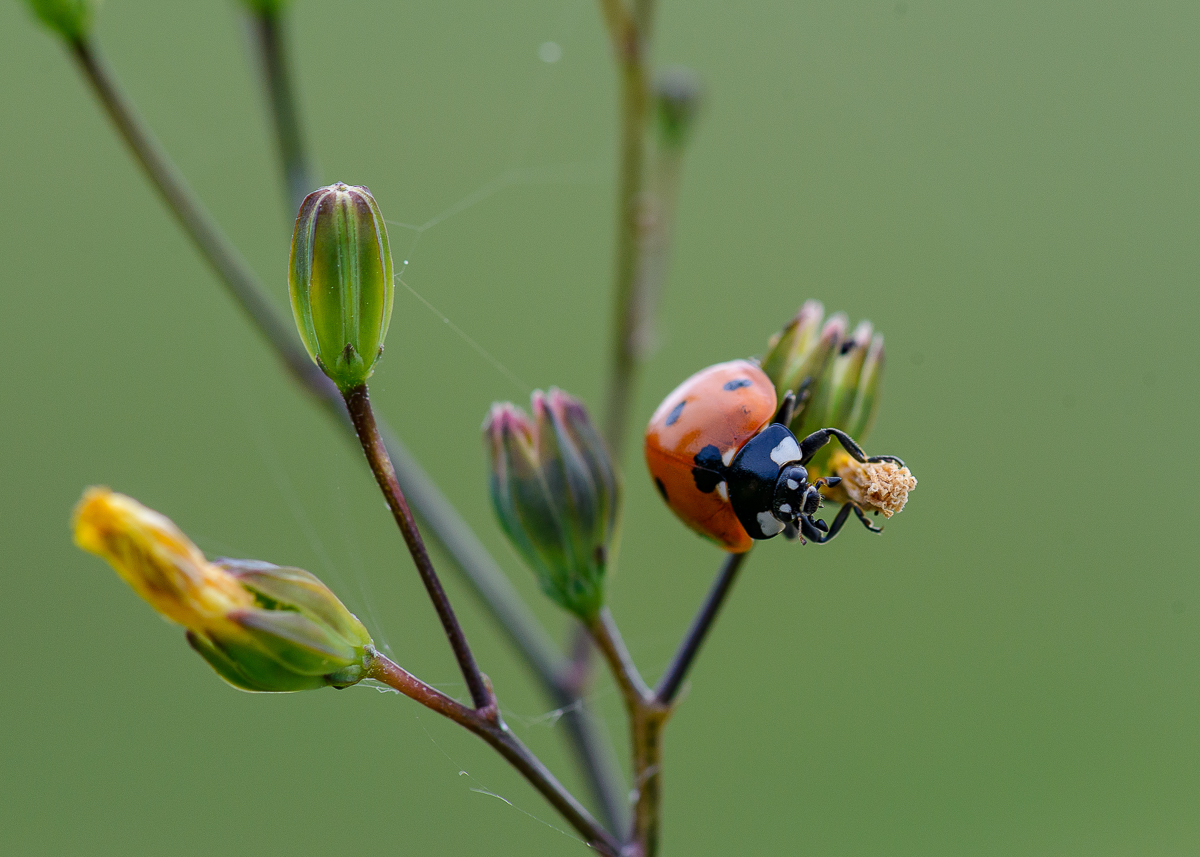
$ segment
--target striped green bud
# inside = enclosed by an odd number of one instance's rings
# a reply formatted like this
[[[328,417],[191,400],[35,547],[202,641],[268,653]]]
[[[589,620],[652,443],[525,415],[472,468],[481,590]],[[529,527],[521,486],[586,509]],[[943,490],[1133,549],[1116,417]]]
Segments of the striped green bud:
[[[48,27],[69,41],[80,41],[90,33],[96,0],[25,0],[34,14]]]
[[[289,288],[294,316],[302,339],[311,357],[328,377],[343,391],[362,385],[369,378],[381,353],[392,312],[394,293],[394,271],[385,222],[369,189],[337,183],[309,194],[300,207],[293,236],[289,274]]]

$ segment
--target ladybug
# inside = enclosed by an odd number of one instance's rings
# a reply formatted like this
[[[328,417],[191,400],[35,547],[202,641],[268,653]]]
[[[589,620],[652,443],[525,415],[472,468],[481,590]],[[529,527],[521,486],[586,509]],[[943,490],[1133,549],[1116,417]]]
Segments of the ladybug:
[[[821,544],[836,536],[852,509],[869,529],[878,532],[855,505],[846,502],[831,526],[812,517],[823,504],[819,488],[838,484],[840,477],[823,477],[810,484],[805,464],[834,437],[858,462],[888,460],[904,464],[890,455],[867,459],[856,442],[837,428],[822,428],[799,441],[786,426],[795,400],[789,393],[780,409],[773,383],[757,365],[744,359],[713,365],[689,377],[664,399],[646,427],[644,450],[652,481],[665,502],[685,524],[733,554],[748,551],[756,540],[767,540],[787,530]]]

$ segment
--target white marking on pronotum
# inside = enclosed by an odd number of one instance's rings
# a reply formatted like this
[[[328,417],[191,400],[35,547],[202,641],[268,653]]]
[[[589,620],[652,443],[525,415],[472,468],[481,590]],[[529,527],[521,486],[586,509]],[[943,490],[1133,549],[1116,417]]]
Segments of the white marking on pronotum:
[[[756,517],[760,528],[764,535],[768,537],[776,535],[784,529],[785,525],[779,521],[769,512],[759,512]]]
[[[771,459],[778,465],[782,466],[787,463],[800,460],[802,456],[798,445],[794,437],[788,436],[783,439],[772,451],[770,455]]]
[[[729,500],[728,489],[726,482],[722,481],[716,485],[716,490],[721,499],[726,502]]]
[[[733,458],[735,454],[736,450],[731,448],[725,452],[722,456],[722,460],[726,467],[730,465]]]
[[[780,504],[779,511],[785,514],[790,514],[792,510],[791,509],[790,504]]]
[[[799,484],[796,480],[788,478],[787,483],[787,487],[791,490],[798,490]]]

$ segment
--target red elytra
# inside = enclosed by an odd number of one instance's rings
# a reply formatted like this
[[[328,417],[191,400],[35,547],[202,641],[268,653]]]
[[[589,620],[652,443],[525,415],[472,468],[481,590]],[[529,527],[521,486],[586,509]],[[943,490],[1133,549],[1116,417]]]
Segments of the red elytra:
[[[754,543],[732,508],[725,483],[718,484],[714,490],[701,491],[693,472],[696,457],[705,446],[715,445],[727,466],[742,447],[769,424],[777,409],[777,398],[773,384],[757,365],[744,359],[713,365],[689,377],[664,399],[647,425],[644,448],[646,461],[655,486],[673,512],[688,526],[733,554],[748,551]]]

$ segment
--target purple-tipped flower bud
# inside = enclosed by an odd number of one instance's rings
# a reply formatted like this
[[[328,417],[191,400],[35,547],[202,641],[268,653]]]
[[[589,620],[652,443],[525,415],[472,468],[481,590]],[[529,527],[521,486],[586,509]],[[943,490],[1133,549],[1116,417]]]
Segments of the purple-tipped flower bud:
[[[798,421],[812,400],[817,384],[845,335],[846,319],[843,314],[835,314],[822,326],[824,307],[818,300],[808,300],[783,330],[773,336],[768,344],[768,351],[762,362],[763,370],[775,385],[777,394],[781,399],[789,390],[797,396],[797,406],[793,422]]]
[[[242,0],[243,4],[251,11],[264,15],[275,15],[281,12],[291,0]]]
[[[90,488],[76,508],[73,522],[76,545],[106,559],[129,585],[164,617],[187,628],[187,641],[227,682],[243,690],[262,692],[289,692],[330,686],[345,687],[364,679],[366,650],[372,641],[364,626],[319,579],[305,571],[251,560],[206,560],[200,551],[170,520],[126,496],[101,488]]]
[[[382,350],[391,316],[394,294],[394,270],[385,223],[378,207],[368,189],[339,183],[311,192],[301,205],[294,230],[289,271],[289,288],[294,316],[302,339],[310,355],[326,375],[343,391],[366,383]]]
[[[688,142],[702,103],[702,87],[695,72],[687,67],[676,66],[663,69],[655,78],[653,86],[659,138],[664,148],[681,148]]]
[[[544,592],[561,606],[585,619],[595,615],[604,602],[604,581],[609,549],[615,529],[619,498],[619,482],[605,446],[582,403],[553,387],[546,395],[537,390],[532,397],[533,420],[511,403],[495,403],[482,429],[491,461],[490,492],[499,522],[514,546],[534,571]]]
[[[874,332],[871,323],[863,320],[847,338],[847,318],[837,313],[822,327],[823,306],[810,299],[784,329],[771,339],[761,366],[781,396],[790,390],[798,397],[789,427],[798,439],[820,429],[839,428],[861,444],[872,424],[879,404],[879,391],[885,359],[883,335]],[[805,466],[811,478],[839,476],[842,484],[822,489],[824,498],[836,503],[851,502],[863,511],[881,513],[887,518],[903,508],[916,481],[907,467],[892,461],[857,462],[838,444],[832,443],[818,450]]]

